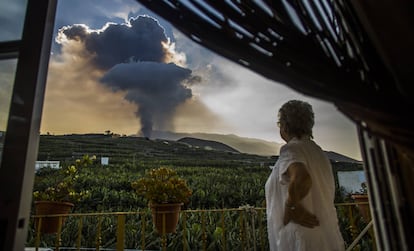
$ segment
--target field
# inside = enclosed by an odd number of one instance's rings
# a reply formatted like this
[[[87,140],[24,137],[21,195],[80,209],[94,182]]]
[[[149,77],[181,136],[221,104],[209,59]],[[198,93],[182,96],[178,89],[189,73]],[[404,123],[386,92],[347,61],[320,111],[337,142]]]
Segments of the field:
[[[147,202],[135,193],[131,186],[131,182],[142,176],[146,170],[163,166],[174,168],[180,176],[186,179],[193,192],[191,200],[183,209],[214,209],[237,208],[245,206],[265,207],[264,185],[271,171],[269,167],[275,163],[277,156],[263,156],[211,149],[207,147],[193,147],[188,144],[175,141],[159,140],[153,140],[137,137],[123,137],[111,135],[95,134],[63,136],[42,135],[40,139],[38,160],[58,160],[63,165],[67,165],[86,155],[98,157],[96,163],[90,167],[81,169],[77,185],[79,189],[87,189],[91,196],[75,205],[74,212],[79,213],[106,212],[129,212],[141,210],[147,208]],[[56,180],[57,170],[50,168],[43,168],[36,173],[34,190],[45,188]],[[361,170],[363,166],[359,164],[344,162],[332,162],[334,173],[339,170]],[[348,229],[349,224],[346,212],[338,211],[340,224],[344,234],[344,238],[349,242],[351,238]],[[338,189],[335,203],[347,201],[348,197]],[[109,165],[100,165],[100,157],[109,157]]]

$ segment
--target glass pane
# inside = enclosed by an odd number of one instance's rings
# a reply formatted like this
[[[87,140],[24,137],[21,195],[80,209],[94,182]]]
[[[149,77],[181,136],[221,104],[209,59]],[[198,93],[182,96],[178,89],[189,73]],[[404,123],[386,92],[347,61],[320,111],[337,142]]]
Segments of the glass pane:
[[[0,166],[1,164],[2,156],[4,139],[6,131],[10,105],[16,68],[17,64],[17,58],[12,60],[6,60],[0,61]]]
[[[0,0],[0,41],[20,40],[21,38],[24,22],[25,14],[26,10],[27,0]]]

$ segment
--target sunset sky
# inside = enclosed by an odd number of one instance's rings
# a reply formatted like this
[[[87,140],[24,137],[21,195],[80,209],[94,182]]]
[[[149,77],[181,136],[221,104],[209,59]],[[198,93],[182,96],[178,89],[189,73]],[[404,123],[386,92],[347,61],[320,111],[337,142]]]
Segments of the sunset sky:
[[[251,71],[210,52],[188,39],[169,24],[141,6],[135,0],[60,0],[58,5],[41,128],[41,133],[61,134],[74,133],[102,133],[109,130],[115,133],[130,135],[139,133],[151,137],[152,130],[164,130],[180,132],[201,132],[225,134],[235,134],[243,137],[258,138],[283,143],[276,126],[278,108],[285,102],[291,99],[301,99],[309,102],[314,108],[316,118],[314,132],[314,137],[323,149],[340,153],[361,160],[355,125],[331,104],[300,94],[281,84],[264,78]],[[0,103],[3,107],[0,112],[4,113],[4,97],[10,88],[7,79],[12,78],[13,62],[0,62]],[[5,122],[0,119],[0,129],[3,130]],[[13,1],[13,6],[24,1]],[[6,27],[0,24],[1,29]]]

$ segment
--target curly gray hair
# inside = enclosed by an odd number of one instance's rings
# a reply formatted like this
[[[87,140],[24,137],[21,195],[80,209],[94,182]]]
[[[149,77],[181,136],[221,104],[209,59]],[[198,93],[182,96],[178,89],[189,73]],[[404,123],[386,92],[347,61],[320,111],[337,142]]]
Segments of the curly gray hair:
[[[313,139],[312,130],[314,123],[314,113],[310,104],[306,102],[298,100],[291,100],[282,105],[283,106],[279,109],[279,113],[278,115],[279,119],[279,123],[284,126],[284,128],[289,135],[294,136],[301,138],[304,136],[309,136]]]

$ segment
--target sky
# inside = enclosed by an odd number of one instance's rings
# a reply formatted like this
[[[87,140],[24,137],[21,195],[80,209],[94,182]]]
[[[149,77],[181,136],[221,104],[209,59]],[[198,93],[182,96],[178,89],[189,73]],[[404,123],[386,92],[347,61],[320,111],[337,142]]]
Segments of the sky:
[[[150,137],[153,131],[160,130],[180,132],[200,132],[226,134],[235,134],[242,137],[257,138],[279,143],[283,143],[276,125],[278,108],[285,102],[292,99],[308,101],[314,108],[315,116],[314,139],[325,150],[337,152],[361,160],[355,125],[331,104],[299,93],[280,83],[272,81],[203,48],[186,37],[167,22],[144,8],[133,0],[60,0],[58,4],[40,133],[62,134],[75,133],[103,133],[107,130],[123,135],[137,134]],[[13,80],[14,60],[0,62],[0,113],[8,112],[7,102]],[[0,27],[4,31],[0,37],[1,41],[13,38],[13,27],[21,25],[11,13],[21,12],[18,6],[26,1],[6,0],[6,4],[0,3],[7,11],[1,13],[0,20],[4,20]],[[7,115],[0,117],[0,129],[5,128]]]

